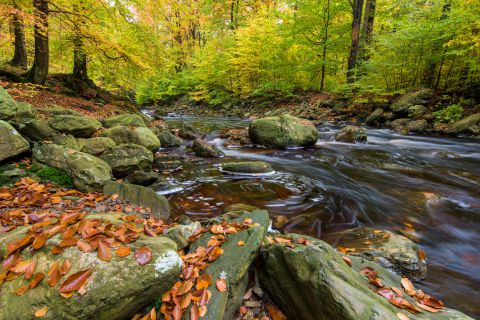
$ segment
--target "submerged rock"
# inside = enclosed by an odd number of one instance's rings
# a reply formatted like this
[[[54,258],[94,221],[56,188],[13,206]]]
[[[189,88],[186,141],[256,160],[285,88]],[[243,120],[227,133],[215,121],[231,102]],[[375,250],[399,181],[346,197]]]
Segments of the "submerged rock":
[[[427,266],[424,254],[414,242],[403,236],[384,230],[378,230],[366,227],[359,227],[353,229],[337,233],[327,235],[326,242],[335,243],[335,247],[342,248],[348,251],[348,254],[361,257],[377,263],[386,268],[390,269],[400,275],[415,280],[421,279],[425,277],[427,273]]]
[[[143,119],[140,115],[126,113],[128,114],[122,114],[115,116],[113,116],[104,120],[103,121],[104,127],[109,128],[117,126],[121,126],[142,127],[146,127],[146,125]]]
[[[59,115],[52,117],[49,121],[49,125],[54,129],[62,133],[71,134],[76,137],[81,138],[87,138],[91,137],[94,133],[102,127],[101,123],[98,120],[82,116],[68,115]]]
[[[162,195],[155,193],[152,189],[142,186],[111,181],[113,182],[106,183],[103,189],[103,193],[111,195],[116,193],[120,199],[128,201],[135,205],[151,209],[151,216],[157,218],[168,218],[170,215],[170,207],[167,199]]]
[[[109,164],[112,169],[113,173],[116,177],[124,177],[136,171],[143,171],[150,172],[153,160],[153,153],[141,145],[131,144],[121,144],[102,154],[101,158]]]
[[[284,236],[293,239],[301,237],[312,242],[308,245],[294,245],[293,249],[281,243],[268,245],[261,250],[261,264],[258,269],[261,284],[275,303],[282,309],[289,319],[304,320],[322,320],[341,319],[345,320],[398,319],[397,312],[409,313],[403,309],[397,308],[386,299],[372,291],[366,277],[360,274],[360,270],[364,267],[369,267],[377,271],[382,283],[387,287],[400,287],[400,277],[394,275],[380,266],[359,257],[349,257],[353,264],[351,268],[334,249],[324,242],[313,238],[292,234]],[[444,308],[437,313],[424,312],[415,315],[415,319],[436,319],[440,320],[467,319],[472,319],[458,311]],[[414,304],[413,299],[404,294],[403,298]]]
[[[156,135],[149,129],[145,127],[136,127],[116,126],[102,132],[102,136],[110,138],[117,144],[136,144],[144,147],[153,152],[157,152],[161,145],[160,141]]]
[[[270,164],[260,161],[250,161],[246,162],[238,162],[222,163],[222,172],[234,174],[261,174],[274,173],[274,171]]]
[[[219,157],[223,157],[224,153],[216,146],[204,140],[195,140],[192,146],[192,148],[196,155],[200,157],[208,158]]]
[[[67,148],[63,146],[54,144],[43,144],[33,147],[33,160],[39,163],[55,168],[63,170],[72,177],[75,187],[83,191],[100,191],[105,183],[112,180],[112,174],[110,166],[104,161],[92,155]]]
[[[127,245],[133,250],[129,257],[120,258],[113,254],[110,262],[97,259],[97,252],[89,253],[84,253],[75,246],[67,247],[61,254],[53,254],[51,248],[60,242],[60,234],[49,239],[44,247],[32,254],[27,250],[23,250],[22,256],[23,260],[33,260],[37,262],[35,272],[47,272],[55,262],[61,262],[66,259],[70,260],[72,267],[56,286],[49,287],[46,277],[36,288],[28,290],[22,297],[14,294],[17,289],[30,282],[22,276],[14,280],[3,283],[0,298],[0,320],[14,320],[37,319],[34,314],[38,310],[44,307],[48,307],[48,312],[42,319],[88,320],[92,319],[105,320],[120,320],[127,319],[147,305],[154,302],[163,292],[169,289],[178,278],[182,262],[177,253],[177,248],[174,242],[165,237],[150,237],[143,235],[133,243]],[[92,272],[85,285],[86,292],[82,295],[75,293],[68,299],[61,296],[59,290],[60,285],[72,274],[92,268]],[[14,240],[24,237],[27,228],[22,227],[8,233],[0,234],[0,256],[5,256],[7,244]],[[151,262],[141,267],[133,256],[133,252],[141,246],[147,246],[151,249],[153,256]],[[91,214],[85,219],[100,219],[113,223],[125,223],[119,219],[121,215],[109,214]]]
[[[27,140],[20,135],[7,121],[0,120],[0,163],[5,160],[19,155],[30,150],[30,145]]]
[[[336,141],[342,142],[353,143],[359,142],[363,143],[367,141],[367,137],[368,133],[367,129],[358,127],[356,126],[348,125],[337,132],[335,136]]]
[[[318,141],[318,132],[315,126],[307,120],[302,119],[286,114],[276,117],[270,117],[254,120],[249,127],[249,137],[254,144],[262,145],[268,147],[282,149],[293,147],[307,147],[312,146]]]

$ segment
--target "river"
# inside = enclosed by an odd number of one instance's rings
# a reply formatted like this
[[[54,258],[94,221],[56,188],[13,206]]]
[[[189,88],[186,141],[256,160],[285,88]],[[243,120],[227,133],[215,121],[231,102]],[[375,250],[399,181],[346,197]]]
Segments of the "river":
[[[186,214],[202,220],[223,213],[226,206],[236,203],[245,203],[267,209],[274,220],[284,221],[284,230],[322,238],[328,233],[360,225],[390,230],[413,239],[428,254],[428,276],[417,284],[427,292],[444,301],[447,306],[464,312],[474,317],[480,317],[480,210],[480,142],[458,139],[408,135],[400,135],[390,130],[370,128],[367,144],[347,144],[334,142],[335,126],[326,124],[319,127],[320,138],[314,148],[278,151],[250,147],[226,148],[217,133],[221,128],[239,128],[248,126],[248,121],[242,119],[179,117],[164,118],[172,125],[180,121],[188,122],[208,135],[207,139],[218,145],[226,154],[226,158],[211,160],[194,159],[183,166],[183,170],[165,175],[171,187],[165,191],[176,216]],[[273,166],[275,174],[262,177],[248,178],[223,174],[217,169],[221,162],[239,160],[263,160]],[[182,149],[168,151],[183,153]]]

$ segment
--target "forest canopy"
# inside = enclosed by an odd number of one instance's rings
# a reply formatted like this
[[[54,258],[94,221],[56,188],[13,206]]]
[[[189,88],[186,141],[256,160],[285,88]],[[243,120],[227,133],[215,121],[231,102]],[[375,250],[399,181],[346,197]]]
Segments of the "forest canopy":
[[[70,73],[79,78],[91,79],[99,86],[123,92],[135,92],[138,103],[159,102],[182,96],[211,104],[219,104],[253,97],[290,96],[304,91],[392,93],[423,87],[445,90],[479,85],[480,79],[480,2],[475,0],[412,1],[408,0],[273,0],[216,0],[0,0],[0,63],[2,68],[12,65],[23,68],[28,81],[43,84],[48,73]]]

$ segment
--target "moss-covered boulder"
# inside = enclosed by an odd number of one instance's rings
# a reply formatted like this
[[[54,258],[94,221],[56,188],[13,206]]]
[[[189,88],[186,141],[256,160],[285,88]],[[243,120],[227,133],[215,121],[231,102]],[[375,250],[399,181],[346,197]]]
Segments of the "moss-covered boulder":
[[[412,241],[404,236],[398,235],[386,230],[378,230],[366,227],[359,227],[353,229],[336,233],[327,234],[325,240],[330,243],[335,243],[335,246],[352,249],[348,251],[350,255],[359,256],[377,263],[388,269],[393,271],[402,276],[415,280],[421,279],[425,277],[427,273],[427,265],[425,256],[422,254],[420,248]]]
[[[208,158],[223,157],[224,155],[223,151],[220,150],[217,146],[212,144],[207,141],[203,140],[198,140],[198,139],[193,142],[192,148],[196,155],[200,157]]]
[[[30,145],[27,140],[20,135],[7,121],[0,120],[0,163],[3,161],[21,154],[30,150]]]
[[[66,135],[61,133],[54,129],[49,126],[48,122],[40,119],[26,119],[18,125],[18,129],[20,133],[31,141],[40,142],[48,142],[56,144],[65,146],[77,150],[81,150],[77,140],[71,135]]]
[[[367,137],[368,133],[367,129],[355,126],[349,125],[348,125],[337,132],[335,136],[336,141],[350,143],[355,143],[360,142],[362,143],[367,141]]]
[[[315,126],[307,120],[302,119],[286,114],[276,117],[268,117],[255,120],[249,125],[249,137],[254,144],[262,145],[268,147],[282,149],[293,147],[305,147],[312,146],[318,141],[318,132]]]
[[[426,106],[419,105],[415,105],[408,108],[408,117],[415,119],[417,119],[421,117],[428,112],[428,108],[424,107]]]
[[[115,143],[120,144],[135,144],[140,145],[144,147],[153,152],[157,152],[161,145],[160,141],[156,135],[149,129],[145,127],[137,127],[115,126],[104,131],[101,135],[105,137],[111,138]]]
[[[152,171],[148,172],[142,171],[136,171],[124,178],[129,183],[137,185],[146,186],[150,185],[156,182],[159,178],[159,173],[157,172]]]
[[[14,117],[17,111],[17,105],[15,102],[4,88],[0,86],[0,120],[8,120]]]
[[[398,319],[397,312],[408,313],[403,309],[399,309],[384,298],[371,290],[367,278],[359,272],[364,267],[369,267],[377,271],[382,283],[387,287],[401,287],[400,278],[377,264],[361,258],[350,256],[352,267],[350,267],[334,249],[324,242],[313,238],[292,234],[285,236],[294,239],[301,237],[309,240],[313,243],[307,245],[299,244],[292,248],[280,243],[268,245],[261,251],[261,264],[258,269],[261,284],[272,299],[290,319],[305,320],[322,320],[341,319],[345,320]],[[415,319],[454,320],[465,320],[471,318],[457,311],[449,309],[444,309],[437,313],[424,312],[415,315]],[[403,298],[414,304],[413,299],[404,294]]]
[[[173,134],[167,129],[163,129],[157,135],[160,141],[162,148],[173,148],[180,147],[181,143],[180,139]]]
[[[248,161],[244,162],[237,162],[223,163],[221,167],[221,171],[225,173],[234,174],[246,175],[257,174],[269,174],[274,173],[273,168],[268,163],[260,161]]]
[[[121,126],[142,127],[146,127],[146,125],[144,121],[140,115],[136,114],[135,114],[125,113],[127,114],[122,114],[110,117],[103,120],[103,123],[106,128],[109,128],[117,126]]]
[[[160,155],[155,157],[155,168],[161,171],[175,171],[181,169],[182,167],[181,157],[174,155]]]
[[[252,219],[253,223],[250,228],[226,236],[226,241],[222,246],[224,253],[203,271],[213,276],[213,284],[210,290],[212,294],[206,307],[208,311],[202,319],[206,320],[233,319],[241,304],[244,296],[249,279],[249,272],[250,266],[255,258],[265,236],[269,222],[268,212],[261,210],[250,212],[239,212],[229,213],[221,217],[217,217],[217,221],[225,219],[236,222],[242,222],[246,219]],[[192,244],[190,251],[194,251],[199,246],[207,247],[207,242],[211,239],[212,233],[206,233]],[[221,275],[225,278],[228,290],[222,293],[215,286],[215,282]],[[237,245],[240,240],[246,243],[242,246]],[[189,319],[189,312],[186,312],[186,318]]]
[[[59,115],[52,117],[49,121],[49,125],[54,129],[62,133],[70,134],[78,138],[87,138],[91,137],[94,133],[102,127],[101,123],[97,119],[89,118],[84,116],[68,115]]]
[[[381,108],[377,108],[366,118],[365,123],[367,124],[371,124],[378,123],[384,112],[385,111]]]
[[[52,287],[47,284],[47,277],[42,280],[36,288],[28,290],[23,296],[16,296],[13,292],[20,287],[31,282],[22,276],[14,280],[5,282],[2,286],[2,293],[0,297],[0,320],[22,320],[37,319],[34,312],[46,306],[49,310],[41,319],[88,320],[92,319],[105,320],[119,320],[128,319],[142,308],[156,300],[162,293],[170,288],[176,280],[181,270],[181,260],[176,251],[176,244],[171,240],[165,237],[149,237],[143,235],[133,243],[127,244],[133,252],[142,246],[148,246],[152,252],[152,261],[141,267],[131,253],[128,257],[121,258],[113,254],[111,261],[104,261],[97,258],[97,252],[85,253],[81,251],[75,246],[67,247],[61,254],[53,254],[51,248],[60,242],[60,234],[49,239],[43,248],[33,253],[23,249],[22,256],[23,260],[33,260],[37,262],[35,272],[42,272],[46,273],[55,262],[62,262],[67,258],[71,263],[71,268],[68,273],[63,276],[58,284]],[[76,272],[91,269],[93,270],[85,285],[85,294],[74,293],[70,298],[65,298],[60,295],[59,288],[65,279]],[[27,228],[23,227],[7,233],[0,234],[0,257],[6,253],[6,245],[12,241],[24,237]],[[101,219],[110,223],[122,223],[120,215],[110,214],[91,214],[85,219]]]
[[[41,113],[43,113],[50,116],[63,115],[72,115],[81,116],[82,114],[74,110],[67,109],[63,107],[56,105],[49,105],[45,107],[40,109]]]
[[[416,91],[410,92],[402,95],[395,100],[390,107],[391,110],[398,113],[403,112],[407,112],[409,107],[417,105],[426,105],[431,101],[434,96],[434,91],[430,89],[421,89]]]
[[[476,113],[460,120],[451,125],[446,131],[447,133],[454,134],[459,134],[467,132],[471,129],[475,127],[480,125],[480,113]],[[475,132],[475,129],[471,131]]]
[[[112,139],[105,137],[92,137],[94,138],[84,139],[79,141],[82,145],[81,151],[89,154],[97,156],[102,154],[107,151],[111,150],[112,148],[116,146],[116,144]]]
[[[420,120],[415,120],[408,123],[406,126],[409,132],[423,132],[427,128],[428,124],[427,120],[423,119],[418,119]]]
[[[153,153],[141,145],[131,144],[121,144],[102,154],[101,159],[108,163],[112,169],[113,173],[116,177],[124,177],[138,170],[147,172],[151,171],[151,168],[153,160]]]
[[[32,105],[24,102],[16,102],[17,108],[17,110],[13,118],[9,120],[10,122],[16,126],[17,126],[27,119],[32,119],[37,117],[38,115],[37,111],[33,107]]]
[[[170,215],[170,207],[167,199],[162,195],[155,193],[152,189],[142,186],[111,181],[113,182],[106,183],[103,189],[103,193],[111,195],[116,193],[120,199],[128,201],[135,205],[151,209],[150,216],[157,218],[162,218],[167,219]]]
[[[52,144],[41,144],[33,147],[33,160],[39,163],[55,168],[63,170],[72,177],[75,187],[83,191],[100,191],[105,183],[113,179],[111,169],[107,163],[100,159],[89,154],[70,149],[60,145]]]

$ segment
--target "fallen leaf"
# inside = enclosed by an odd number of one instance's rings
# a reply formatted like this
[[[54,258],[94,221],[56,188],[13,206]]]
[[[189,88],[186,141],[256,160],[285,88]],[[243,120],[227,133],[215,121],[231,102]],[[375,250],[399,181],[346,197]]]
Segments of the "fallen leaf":
[[[18,296],[20,296],[26,293],[30,288],[28,284],[26,285],[25,285],[19,288],[15,291],[15,294]]]
[[[346,264],[350,267],[352,267],[352,263],[351,259],[345,256],[342,256],[342,258]]]
[[[108,246],[105,241],[100,241],[99,244],[97,251],[97,256],[100,260],[107,261],[111,261],[112,257],[111,249]]]
[[[189,280],[182,282],[176,293],[176,295],[183,295],[188,292],[190,291],[194,284],[194,281],[192,280]]]
[[[423,304],[419,302],[416,302],[416,305],[421,308],[432,313],[435,313],[440,311],[442,309],[437,309]]]
[[[244,241],[241,241],[237,242],[237,245],[240,246],[244,246],[245,244],[245,242]]]
[[[146,246],[142,246],[136,250],[134,256],[137,262],[142,266],[146,264],[151,261],[152,257],[152,252],[150,248]]]
[[[125,246],[120,246],[115,252],[118,257],[124,257],[128,256],[131,252],[131,249],[129,247]]]
[[[48,277],[48,281],[47,282],[50,287],[57,285],[61,278],[61,275],[59,269],[59,262],[55,262],[57,263],[54,263],[47,273]]]
[[[410,318],[406,315],[404,313],[398,312],[397,315],[398,318],[402,320],[410,320]]]
[[[218,291],[222,292],[222,293],[226,291],[227,285],[225,279],[221,278],[220,278],[216,280],[216,287],[218,290]]]
[[[88,269],[86,270],[80,271],[73,274],[66,279],[60,287],[59,289],[61,293],[66,293],[75,291],[79,289],[84,285],[90,276],[92,272],[92,269]]]
[[[412,296],[416,293],[413,285],[409,279],[407,278],[402,278],[401,280],[401,284],[403,288],[404,288],[406,293],[410,296]]]
[[[198,320],[199,318],[199,312],[200,314],[199,307],[195,304],[194,304],[191,309],[190,312],[190,320]]]
[[[34,289],[43,279],[45,277],[45,273],[41,272],[37,272],[33,277],[29,285],[30,289]]]
[[[35,315],[35,317],[39,318],[44,316],[48,313],[49,309],[47,306],[46,306],[42,308],[37,310],[34,315]]]
[[[273,320],[287,320],[287,318],[280,309],[279,309],[275,306],[271,305],[267,305],[266,307],[272,319]]]
[[[62,263],[59,268],[59,271],[62,276],[68,273],[71,268],[72,265],[70,261],[71,260],[65,259]]]

